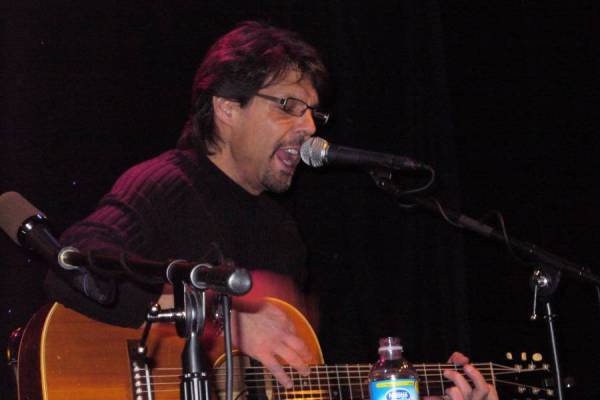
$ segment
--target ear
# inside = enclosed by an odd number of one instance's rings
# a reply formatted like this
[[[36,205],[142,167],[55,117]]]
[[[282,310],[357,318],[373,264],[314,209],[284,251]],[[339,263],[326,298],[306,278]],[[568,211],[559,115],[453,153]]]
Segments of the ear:
[[[239,107],[239,103],[223,97],[213,96],[212,100],[215,119],[215,121],[219,124],[227,125],[228,126],[232,124],[235,112],[235,108]]]

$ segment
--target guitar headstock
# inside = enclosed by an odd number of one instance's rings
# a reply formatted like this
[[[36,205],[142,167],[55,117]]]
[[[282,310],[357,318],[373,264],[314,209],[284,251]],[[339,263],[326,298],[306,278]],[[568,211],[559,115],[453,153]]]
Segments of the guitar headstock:
[[[551,369],[551,365],[545,361],[543,355],[538,352],[521,352],[507,352],[505,355],[507,365],[512,371],[505,371],[496,379],[506,385],[498,385],[502,395],[499,397],[510,399],[537,399],[541,400],[552,399],[556,398],[555,383]],[[501,391],[500,386],[509,386],[513,389],[509,391]],[[510,374],[512,378],[510,382],[505,380],[503,374]]]

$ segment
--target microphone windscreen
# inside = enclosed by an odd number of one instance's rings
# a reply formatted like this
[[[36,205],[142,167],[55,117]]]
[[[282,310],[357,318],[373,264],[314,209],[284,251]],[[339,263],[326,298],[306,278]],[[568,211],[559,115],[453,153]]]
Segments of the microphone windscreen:
[[[18,193],[14,192],[6,192],[0,195],[0,227],[13,241],[19,245],[21,245],[18,239],[18,231],[23,222],[29,218],[38,214],[43,216],[45,215]]]
[[[319,137],[311,137],[304,142],[301,147],[300,153],[302,161],[306,164],[312,167],[321,167],[325,163],[327,155],[327,151],[329,144],[326,140]]]

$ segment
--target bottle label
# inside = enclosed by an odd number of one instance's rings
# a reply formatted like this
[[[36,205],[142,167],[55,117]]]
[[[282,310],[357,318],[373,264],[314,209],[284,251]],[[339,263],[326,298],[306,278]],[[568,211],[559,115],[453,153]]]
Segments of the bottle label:
[[[419,396],[418,383],[416,379],[397,379],[395,380],[387,380],[370,382],[369,386],[370,392],[370,400],[418,400]]]

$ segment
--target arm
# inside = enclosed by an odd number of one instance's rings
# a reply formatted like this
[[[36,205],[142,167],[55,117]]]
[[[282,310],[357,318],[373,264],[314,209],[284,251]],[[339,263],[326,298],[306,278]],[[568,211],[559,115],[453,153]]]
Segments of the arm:
[[[261,299],[265,297],[276,297],[292,305],[301,311],[306,309],[303,297],[296,288],[291,279],[277,274],[265,271],[252,271],[253,287],[249,294],[234,298],[232,314],[232,337],[234,346],[249,356],[261,362],[284,387],[291,387],[292,381],[285,373],[282,365],[289,365],[303,374],[309,374],[308,362],[312,358],[309,350],[301,339],[296,333],[291,322],[283,311]],[[171,294],[165,293],[160,298],[161,307],[172,307],[173,299]]]
[[[150,173],[142,174],[135,167],[123,175],[115,184],[110,193],[103,197],[95,211],[83,220],[76,223],[61,235],[61,242],[63,246],[71,245],[84,252],[94,250],[116,255],[124,251],[149,257],[149,252],[158,247],[152,243],[161,242],[156,239],[156,228],[159,224],[159,215],[152,204],[161,202],[161,192],[154,183]],[[108,323],[122,326],[137,327],[143,322],[148,305],[157,300],[162,286],[147,286],[139,285],[127,279],[117,280],[117,296],[114,303],[107,306],[102,306],[86,297],[83,293],[73,288],[69,283],[72,276],[60,270],[50,269],[46,277],[45,288],[50,298],[95,319]]]

